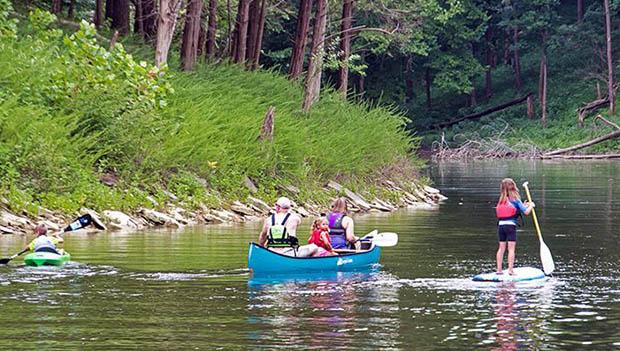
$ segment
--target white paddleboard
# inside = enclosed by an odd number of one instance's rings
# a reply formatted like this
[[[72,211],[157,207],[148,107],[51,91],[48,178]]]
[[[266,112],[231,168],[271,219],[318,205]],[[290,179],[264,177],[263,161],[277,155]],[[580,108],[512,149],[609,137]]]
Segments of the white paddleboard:
[[[531,267],[519,267],[514,269],[514,275],[509,275],[506,269],[502,274],[498,274],[494,272],[490,273],[485,273],[477,275],[473,277],[473,281],[500,282],[514,282],[532,280],[539,279],[543,279],[546,277],[543,271],[537,268]]]

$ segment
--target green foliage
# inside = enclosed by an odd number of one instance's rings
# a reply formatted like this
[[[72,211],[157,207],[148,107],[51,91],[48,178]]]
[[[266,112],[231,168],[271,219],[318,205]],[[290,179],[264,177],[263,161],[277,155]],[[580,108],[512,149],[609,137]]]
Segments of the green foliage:
[[[0,0],[0,38],[8,37],[9,38],[14,38],[16,34],[16,30],[18,21],[10,17],[11,15],[11,11],[13,10],[11,0]]]
[[[77,32],[65,37],[52,25],[56,17],[46,12],[35,10],[15,38],[3,37],[0,42],[0,114],[0,195],[8,199],[14,209],[36,215],[40,206],[72,213],[83,206],[97,209],[130,209],[155,206],[147,199],[149,195],[162,205],[174,195],[186,206],[205,204],[212,206],[247,197],[251,193],[243,184],[247,176],[258,186],[259,196],[274,200],[280,192],[276,185],[284,183],[298,186],[307,199],[315,198],[325,181],[335,178],[361,184],[377,179],[379,171],[404,158],[416,145],[404,129],[406,119],[392,110],[343,101],[336,92],[328,91],[310,114],[301,114],[302,87],[271,71],[248,72],[237,66],[215,65],[199,67],[196,73],[163,72],[144,62],[139,62],[119,44],[110,50],[98,43],[94,27],[83,21]],[[275,129],[273,140],[262,141],[258,138],[265,113],[270,106],[276,106]],[[104,175],[114,175],[117,184],[110,188],[98,180]]]

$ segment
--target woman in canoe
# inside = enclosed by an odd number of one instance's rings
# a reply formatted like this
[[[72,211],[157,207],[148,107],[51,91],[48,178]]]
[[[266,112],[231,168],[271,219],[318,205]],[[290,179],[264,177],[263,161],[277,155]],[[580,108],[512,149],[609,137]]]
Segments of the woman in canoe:
[[[514,275],[513,269],[515,257],[516,241],[516,230],[518,222],[518,218],[520,214],[529,215],[535,206],[534,202],[528,203],[526,200],[525,204],[521,201],[518,189],[515,182],[510,178],[506,178],[501,181],[500,188],[500,196],[496,208],[496,215],[498,219],[498,236],[499,246],[496,256],[497,270],[497,274],[503,274],[503,258],[506,248],[508,248],[508,274]]]
[[[312,256],[326,256],[337,255],[333,248],[331,244],[331,240],[329,234],[329,228],[327,219],[323,217],[314,220],[311,229],[311,235],[307,242],[310,244],[314,244],[319,247],[318,251]]]
[[[333,202],[331,212],[327,216],[329,231],[332,247],[335,249],[344,249],[359,247],[358,237],[354,235],[354,223],[352,218],[347,215],[348,207],[346,199],[341,197],[337,199]]]
[[[58,244],[63,242],[62,238],[54,235],[50,236],[47,235],[48,230],[45,224],[38,224],[34,231],[37,236],[25,249],[35,252],[47,252],[54,253],[60,255],[62,254],[62,249],[60,250],[57,248]]]

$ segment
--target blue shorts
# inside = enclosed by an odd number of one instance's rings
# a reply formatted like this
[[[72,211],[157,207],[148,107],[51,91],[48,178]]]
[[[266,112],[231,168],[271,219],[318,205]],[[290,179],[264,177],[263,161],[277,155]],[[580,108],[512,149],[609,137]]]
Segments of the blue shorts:
[[[503,242],[510,241],[515,242],[516,240],[516,226],[514,225],[499,225],[498,228],[498,241]]]

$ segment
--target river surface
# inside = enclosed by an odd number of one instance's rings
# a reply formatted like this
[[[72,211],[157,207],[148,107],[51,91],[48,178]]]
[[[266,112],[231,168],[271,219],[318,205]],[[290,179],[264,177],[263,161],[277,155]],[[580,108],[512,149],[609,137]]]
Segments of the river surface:
[[[620,350],[620,203],[620,162],[567,162],[489,161],[466,163],[449,163],[431,166],[427,174],[449,199],[436,210],[403,210],[393,213],[356,217],[356,232],[361,233],[375,229],[400,233],[399,245],[384,249],[379,271],[262,280],[250,277],[247,267],[247,243],[257,237],[258,224],[198,227],[182,231],[148,231],[135,233],[67,234],[65,246],[75,261],[62,268],[27,268],[19,258],[0,269],[0,349],[83,350],[191,350],[303,349],[408,350]],[[512,177],[519,184],[528,179],[540,219],[543,236],[555,259],[556,273],[549,279],[527,283],[500,284],[471,282],[471,275],[494,270],[496,243],[494,209],[501,178]],[[517,266],[540,266],[538,240],[529,216],[518,234]],[[0,236],[0,257],[18,252],[27,240],[19,236]]]

